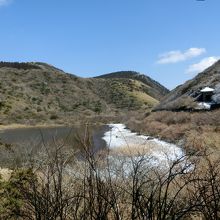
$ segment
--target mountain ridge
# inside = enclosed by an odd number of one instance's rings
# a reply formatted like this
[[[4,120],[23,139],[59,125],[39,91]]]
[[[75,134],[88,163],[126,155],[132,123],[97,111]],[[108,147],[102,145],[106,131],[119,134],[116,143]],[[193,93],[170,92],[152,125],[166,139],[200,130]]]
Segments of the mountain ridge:
[[[84,78],[71,74],[65,72],[51,65],[45,63],[37,62],[20,63],[16,62],[0,62],[0,124],[4,125],[14,123],[23,124],[52,123],[76,122],[74,121],[89,120],[95,117],[106,118],[104,117],[116,118],[129,112],[148,111],[159,102],[163,95],[161,95],[162,88],[157,92],[158,84],[152,87],[148,84],[134,78]],[[154,84],[153,80],[150,84]]]
[[[150,77],[144,74],[139,73],[141,72],[131,71],[116,71],[118,72],[113,72],[102,75],[100,75],[93,78],[128,78],[137,80],[147,84],[152,87],[153,87],[159,91],[160,91],[160,94],[156,94],[160,97],[161,93],[162,95],[162,96],[168,93],[170,91],[162,85],[161,84]]]

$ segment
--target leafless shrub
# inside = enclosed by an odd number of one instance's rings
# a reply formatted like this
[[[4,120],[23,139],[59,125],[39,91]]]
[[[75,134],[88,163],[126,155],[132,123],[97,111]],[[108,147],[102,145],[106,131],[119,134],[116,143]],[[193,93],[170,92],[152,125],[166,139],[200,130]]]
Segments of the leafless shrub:
[[[219,184],[220,176],[220,161],[219,156],[213,155],[213,153],[207,153],[200,159],[197,170],[193,173],[194,176],[193,187],[191,191],[192,198],[197,201],[197,209],[201,216],[202,215],[204,219],[216,220],[220,218],[220,188]]]
[[[138,219],[143,220],[192,219],[192,216],[198,216],[207,219],[219,219],[220,201],[219,184],[220,176],[219,172],[220,164],[218,157],[214,158],[205,151],[198,151],[169,162],[167,166],[156,166],[151,164],[151,158],[141,155],[119,155],[117,156],[110,154],[108,150],[101,152],[94,152],[88,132],[84,136],[78,138],[77,144],[81,146],[82,153],[79,159],[77,152],[66,152],[64,144],[59,144],[49,148],[45,145],[44,147],[45,151],[41,153],[40,157],[33,155],[28,167],[15,171],[10,180],[10,181],[19,193],[19,197],[22,201],[22,205],[19,212],[17,212],[22,219],[61,219],[65,220],[74,219]]]

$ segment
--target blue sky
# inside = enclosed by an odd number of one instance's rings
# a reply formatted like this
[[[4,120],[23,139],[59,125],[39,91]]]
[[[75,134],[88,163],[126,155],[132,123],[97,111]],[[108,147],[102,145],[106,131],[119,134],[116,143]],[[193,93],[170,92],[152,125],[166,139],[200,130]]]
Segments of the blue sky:
[[[46,62],[71,73],[84,77],[88,77],[121,70],[134,70],[146,74],[171,89],[191,78],[203,69],[217,60],[220,56],[220,33],[219,29],[220,13],[220,0],[207,0],[203,1],[189,0],[61,0],[0,0],[0,60],[7,61],[39,61]]]

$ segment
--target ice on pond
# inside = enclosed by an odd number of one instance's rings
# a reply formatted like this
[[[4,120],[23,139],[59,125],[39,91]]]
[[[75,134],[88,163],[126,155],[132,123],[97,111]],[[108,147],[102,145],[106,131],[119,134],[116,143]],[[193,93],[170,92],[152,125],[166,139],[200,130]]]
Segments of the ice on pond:
[[[111,155],[115,156],[132,157],[137,159],[144,156],[151,164],[156,165],[166,165],[170,162],[174,161],[184,156],[183,150],[179,147],[173,144],[168,143],[155,138],[150,138],[149,136],[139,135],[137,133],[133,132],[126,128],[125,124],[109,124],[110,130],[105,133],[103,138],[111,151]]]

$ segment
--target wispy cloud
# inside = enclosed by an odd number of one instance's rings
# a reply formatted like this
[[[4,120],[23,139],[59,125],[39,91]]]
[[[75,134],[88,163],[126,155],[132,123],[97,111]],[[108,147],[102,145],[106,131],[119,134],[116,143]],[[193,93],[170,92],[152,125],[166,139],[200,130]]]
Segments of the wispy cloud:
[[[183,61],[190,59],[194,57],[200,56],[200,55],[205,53],[206,51],[206,49],[204,48],[189,48],[188,50],[184,51],[177,50],[175,51],[170,51],[163,54],[159,55],[159,60],[157,62],[158,64],[162,64],[175,63]]]
[[[213,57],[207,57],[203,59],[198,63],[193,64],[189,66],[189,68],[185,71],[188,73],[197,73],[201,72],[207,68],[212,65],[220,59],[220,57],[216,57],[212,56]]]
[[[0,6],[4,6],[9,4],[13,1],[11,0],[0,0]]]

